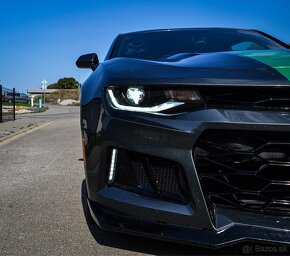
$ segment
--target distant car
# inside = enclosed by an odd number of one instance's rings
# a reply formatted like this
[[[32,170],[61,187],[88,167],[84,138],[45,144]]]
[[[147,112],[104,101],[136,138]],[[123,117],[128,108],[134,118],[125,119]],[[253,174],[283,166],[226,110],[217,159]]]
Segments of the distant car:
[[[25,103],[30,104],[31,100],[29,96],[23,93],[15,93],[15,102],[18,103]],[[3,101],[6,102],[12,103],[13,101],[13,93],[11,92],[5,92],[3,96]]]
[[[77,61],[76,66],[95,70],[82,86],[81,99],[81,125],[83,141],[86,183],[90,213],[98,225],[105,229],[166,240],[214,247],[247,240],[274,242],[290,244],[290,51],[286,44],[262,32],[254,30],[215,28],[203,29],[171,29],[128,33],[119,35],[112,45],[104,62],[100,64],[96,54],[83,55]]]

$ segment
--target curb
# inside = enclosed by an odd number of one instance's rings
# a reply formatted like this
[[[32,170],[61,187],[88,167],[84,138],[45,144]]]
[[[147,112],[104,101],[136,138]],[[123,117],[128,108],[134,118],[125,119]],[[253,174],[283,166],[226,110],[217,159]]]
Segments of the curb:
[[[3,142],[9,142],[18,138],[25,134],[26,134],[30,133],[38,128],[41,128],[47,125],[51,122],[54,122],[52,121],[46,121],[32,126],[26,129],[24,129],[20,131],[6,136],[2,138],[0,138],[0,146],[1,146]]]

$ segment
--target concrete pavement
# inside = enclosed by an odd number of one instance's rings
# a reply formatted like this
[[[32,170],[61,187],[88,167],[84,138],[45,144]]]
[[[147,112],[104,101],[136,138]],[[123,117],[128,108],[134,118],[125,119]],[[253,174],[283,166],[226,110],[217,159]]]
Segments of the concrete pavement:
[[[49,105],[49,109],[43,113],[36,113],[28,114],[16,115],[16,120],[14,121],[5,122],[0,124],[0,143],[5,140],[14,136],[25,132],[39,126],[52,120],[57,119],[63,117],[70,117],[70,114],[78,113],[79,107],[66,107],[54,105]]]

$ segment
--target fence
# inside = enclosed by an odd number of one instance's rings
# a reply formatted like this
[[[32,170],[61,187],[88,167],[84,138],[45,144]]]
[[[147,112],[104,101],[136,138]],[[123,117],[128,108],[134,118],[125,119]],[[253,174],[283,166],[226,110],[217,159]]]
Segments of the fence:
[[[15,97],[16,93],[15,92],[15,88],[11,89],[13,90],[3,87],[0,83],[0,96],[1,94],[0,101],[0,123],[7,121],[14,120],[15,120]]]

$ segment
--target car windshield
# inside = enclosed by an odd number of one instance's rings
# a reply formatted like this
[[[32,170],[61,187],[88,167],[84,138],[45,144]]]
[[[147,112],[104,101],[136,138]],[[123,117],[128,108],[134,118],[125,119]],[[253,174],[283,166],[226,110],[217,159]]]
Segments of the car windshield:
[[[173,59],[178,56],[193,55],[203,53],[232,51],[253,50],[273,50],[286,49],[284,46],[255,31],[249,30],[219,29],[186,29],[173,31],[167,30],[162,31],[142,32],[130,33],[122,35],[119,39],[112,55],[112,57],[121,57],[145,59],[156,60],[168,60]]]

